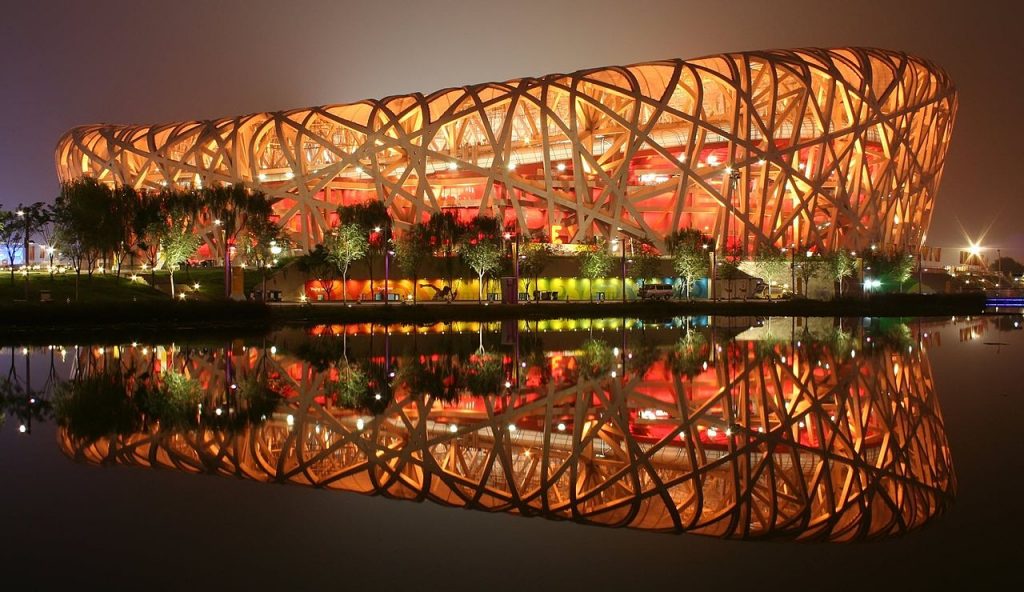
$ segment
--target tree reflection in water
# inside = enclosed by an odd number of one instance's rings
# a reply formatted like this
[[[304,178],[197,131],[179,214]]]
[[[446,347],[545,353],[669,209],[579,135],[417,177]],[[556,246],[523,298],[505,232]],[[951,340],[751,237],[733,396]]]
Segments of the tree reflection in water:
[[[202,351],[171,347],[119,348],[116,357],[85,348],[68,394],[57,397],[61,447],[70,457],[90,463],[169,467],[393,497],[592,524],[735,538],[786,538],[848,541],[901,535],[944,512],[953,501],[956,484],[927,356],[906,325],[870,332],[856,324],[779,332],[756,329],[723,332],[735,336],[721,340],[713,328],[667,324],[624,332],[538,331],[529,324],[449,327],[434,335],[429,328],[389,327],[344,328],[343,347],[312,342],[337,338],[322,328],[281,349],[238,345]],[[192,423],[169,421],[142,404],[133,384],[167,385],[174,372],[202,387],[201,408]],[[224,415],[246,420],[226,425]]]

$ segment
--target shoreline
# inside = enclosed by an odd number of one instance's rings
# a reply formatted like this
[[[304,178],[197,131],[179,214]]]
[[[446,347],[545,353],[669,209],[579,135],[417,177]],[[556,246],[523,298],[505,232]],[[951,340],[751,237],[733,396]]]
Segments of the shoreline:
[[[111,333],[130,330],[134,333],[189,334],[204,332],[260,333],[284,326],[377,322],[386,323],[418,323],[454,321],[492,321],[519,319],[628,317],[633,318],[662,318],[680,316],[910,317],[923,316],[972,315],[985,313],[985,296],[979,293],[934,295],[886,294],[865,298],[822,301],[799,299],[790,300],[630,302],[557,302],[510,304],[469,302],[402,304],[362,303],[268,304],[245,302],[150,302],[127,305],[120,303],[16,303],[0,305],[0,325],[6,335],[31,333],[42,336],[95,330]]]

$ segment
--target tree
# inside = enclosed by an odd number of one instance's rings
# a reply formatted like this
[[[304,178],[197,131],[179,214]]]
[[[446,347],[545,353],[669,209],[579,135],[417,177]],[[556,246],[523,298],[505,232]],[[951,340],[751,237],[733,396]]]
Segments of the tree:
[[[689,299],[691,286],[701,277],[707,277],[709,270],[708,257],[709,241],[701,232],[694,229],[684,229],[676,232],[666,238],[666,244],[671,255],[673,267],[676,274],[683,279],[686,298]]]
[[[660,255],[655,247],[647,241],[642,241],[638,246],[634,246],[632,255],[630,257],[631,262],[628,268],[628,277],[635,278],[642,288],[644,281],[648,278],[653,277],[658,273],[660,260]]]
[[[582,378],[587,379],[601,378],[611,370],[615,360],[611,346],[603,340],[590,338],[582,343],[577,358],[577,370]]]
[[[669,353],[668,359],[670,368],[675,375],[691,379],[702,371],[710,353],[710,348],[704,335],[694,329],[688,329],[685,335],[680,338]]]
[[[914,255],[899,251],[887,253],[880,251],[871,251],[866,254],[864,261],[865,276],[869,275],[878,281],[883,289],[887,286],[892,286],[898,284],[901,291],[905,282],[911,277],[915,262]]]
[[[169,273],[171,293],[173,299],[175,295],[174,272],[177,266],[193,255],[202,243],[202,239],[194,233],[195,215],[183,202],[176,203],[172,200],[168,205],[167,216],[162,227],[158,229],[158,239],[160,250]]]
[[[72,253],[77,258],[74,263],[77,275],[81,275],[81,268],[85,266],[90,279],[93,273],[95,262],[105,254],[118,250],[121,239],[121,228],[114,211],[114,198],[111,188],[94,179],[86,177],[62,184],[60,193],[57,198],[53,211],[53,216],[59,234],[71,250],[65,249],[65,252]]]
[[[130,224],[131,243],[128,250],[131,260],[131,267],[135,267],[135,255],[140,252],[144,254],[153,268],[157,265],[157,256],[159,248],[159,241],[158,230],[163,221],[161,194],[145,192],[139,194],[138,199],[133,209]]]
[[[449,287],[453,286],[454,264],[454,259],[459,241],[466,228],[452,212],[434,212],[427,221],[426,227],[432,250],[441,252],[445,265]]]
[[[111,252],[113,259],[111,267],[115,268],[116,277],[120,277],[122,262],[129,252],[133,251],[138,240],[134,234],[133,222],[135,215],[135,210],[141,206],[139,193],[133,187],[126,185],[121,185],[110,188],[108,211],[110,216],[111,231],[116,234],[111,237]]]
[[[235,243],[239,234],[255,221],[268,220],[273,213],[271,200],[261,191],[252,191],[240,184],[225,185],[217,184],[201,189],[198,196],[199,202],[208,212],[223,233],[223,245],[225,274],[225,296],[230,298],[231,288],[230,282],[231,266],[231,245]]]
[[[47,206],[48,223],[39,228],[39,234],[48,254],[48,259],[51,282],[54,275],[53,265],[56,249],[56,245],[57,239],[56,235],[55,212],[53,206]]]
[[[111,245],[112,223],[113,217],[110,212],[112,201],[110,188],[94,179],[86,177],[78,180],[63,183],[52,210],[55,241],[60,249],[68,258],[76,272],[75,291],[78,300],[81,274],[84,266],[91,279],[96,260],[104,250]]]
[[[343,283],[342,290],[343,298],[347,303],[347,275],[351,263],[365,256],[369,247],[366,232],[359,224],[347,223],[339,226],[331,231],[325,238],[323,246],[329,261],[333,263],[342,275]]]
[[[829,254],[826,259],[826,263],[829,274],[838,285],[840,297],[843,293],[843,283],[845,279],[853,276],[856,268],[856,260],[849,252],[839,249]]]
[[[151,244],[155,245],[157,241],[149,235],[150,230],[161,222],[161,204],[158,196],[145,191],[139,192],[128,186],[119,186],[112,191],[114,200],[112,208],[119,230],[119,235],[115,251],[116,273],[119,278],[124,257],[131,257],[131,266],[134,267],[134,260],[137,252],[148,250]]]
[[[1024,265],[1011,257],[999,257],[990,267],[1007,276],[1019,276],[1024,274]]]
[[[599,239],[581,249],[577,255],[581,276],[588,279],[589,299],[593,301],[592,281],[596,279],[608,276],[611,268],[611,257],[603,239]]]
[[[413,225],[401,235],[395,243],[395,250],[396,262],[401,272],[413,279],[413,302],[416,303],[416,295],[419,273],[423,265],[430,257],[429,240],[426,229],[421,223]]]
[[[549,264],[551,259],[551,248],[550,244],[542,242],[529,242],[522,245],[519,250],[519,274],[527,279],[526,292],[530,293],[530,277],[536,286],[539,276]]]
[[[753,274],[767,282],[769,286],[769,298],[771,294],[770,286],[788,284],[789,260],[784,251],[772,245],[760,244],[756,252],[751,266]]]
[[[476,216],[468,225],[460,238],[459,251],[466,264],[478,274],[478,301],[482,301],[483,293],[483,277],[500,267],[503,254],[499,237],[501,229],[500,223],[496,218],[485,216]]]
[[[254,262],[261,273],[262,290],[263,298],[266,299],[267,268],[277,263],[280,254],[291,248],[292,244],[291,240],[285,231],[269,216],[252,217],[248,222],[248,230],[242,249],[247,261]]]
[[[16,254],[21,247],[24,235],[23,231],[24,227],[14,212],[0,210],[0,239],[8,260],[10,267],[10,282],[13,286],[14,280],[15,268],[14,263]]]
[[[818,254],[810,251],[796,253],[794,259],[795,271],[797,275],[801,280],[803,285],[803,296],[807,297],[808,293],[809,281],[813,278],[821,275],[827,271],[827,262]]]
[[[386,205],[381,200],[373,199],[362,203],[339,207],[337,211],[341,225],[355,224],[361,227],[368,236],[368,244],[365,254],[366,262],[371,289],[373,285],[373,266],[376,255],[383,254],[389,246],[392,220]]]
[[[299,269],[308,275],[314,276],[325,293],[326,300],[330,300],[331,289],[338,272],[338,267],[325,248],[323,244],[318,244],[313,251],[307,253],[298,259],[297,264]]]
[[[85,257],[86,247],[80,239],[64,220],[65,213],[59,202],[54,211],[54,228],[52,240],[54,247],[60,250],[71,264],[76,273],[75,282],[75,301],[79,299],[80,280],[82,267]]]
[[[28,272],[30,265],[29,243],[32,241],[32,237],[51,222],[51,208],[40,201],[27,206],[19,204],[16,215],[21,221],[24,235],[23,266],[26,270],[25,279],[25,299],[28,300],[29,292],[29,277]]]

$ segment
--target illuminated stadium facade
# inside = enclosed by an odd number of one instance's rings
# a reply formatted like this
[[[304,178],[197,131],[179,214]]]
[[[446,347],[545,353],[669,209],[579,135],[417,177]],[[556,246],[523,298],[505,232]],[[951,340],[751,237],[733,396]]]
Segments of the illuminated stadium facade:
[[[465,220],[479,214],[497,215],[523,234],[542,235],[557,243],[583,242],[594,237],[637,237],[663,247],[665,236],[676,229],[695,228],[715,237],[719,247],[753,253],[760,244],[829,250],[836,248],[862,249],[871,243],[910,250],[922,245],[930,221],[957,106],[956,89],[944,71],[919,58],[887,50],[850,48],[732,53],[691,60],[671,60],[467,86],[340,105],[150,126],[93,125],[71,129],[60,141],[55,155],[62,181],[85,176],[146,190],[239,182],[279,199],[275,206],[281,222],[305,249],[315,245],[337,220],[336,207],[380,198],[389,206],[398,232],[438,211],[453,211]],[[218,237],[212,226],[198,230]]]

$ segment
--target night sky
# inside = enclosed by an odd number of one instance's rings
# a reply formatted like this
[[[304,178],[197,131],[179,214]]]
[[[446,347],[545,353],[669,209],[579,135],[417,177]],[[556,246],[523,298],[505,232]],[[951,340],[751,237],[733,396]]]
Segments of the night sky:
[[[899,2],[868,0],[836,2],[826,0],[697,2],[687,0],[558,2],[553,0],[526,0],[486,3],[431,0],[375,2],[249,0],[245,2],[197,0],[157,2],[99,0],[79,2],[37,0],[8,3],[0,20],[0,203],[9,208],[20,202],[52,201],[58,188],[52,153],[59,135],[72,126],[91,123],[152,123],[347,102],[458,85],[668,58],[690,58],[722,52],[795,47],[873,46],[906,51],[929,59],[946,69],[960,89],[960,108],[928,242],[934,246],[960,247],[984,234],[984,245],[1024,260],[1024,193],[1014,174],[1019,171],[1024,120],[1019,113],[1024,95],[1023,36],[1024,3]]]

